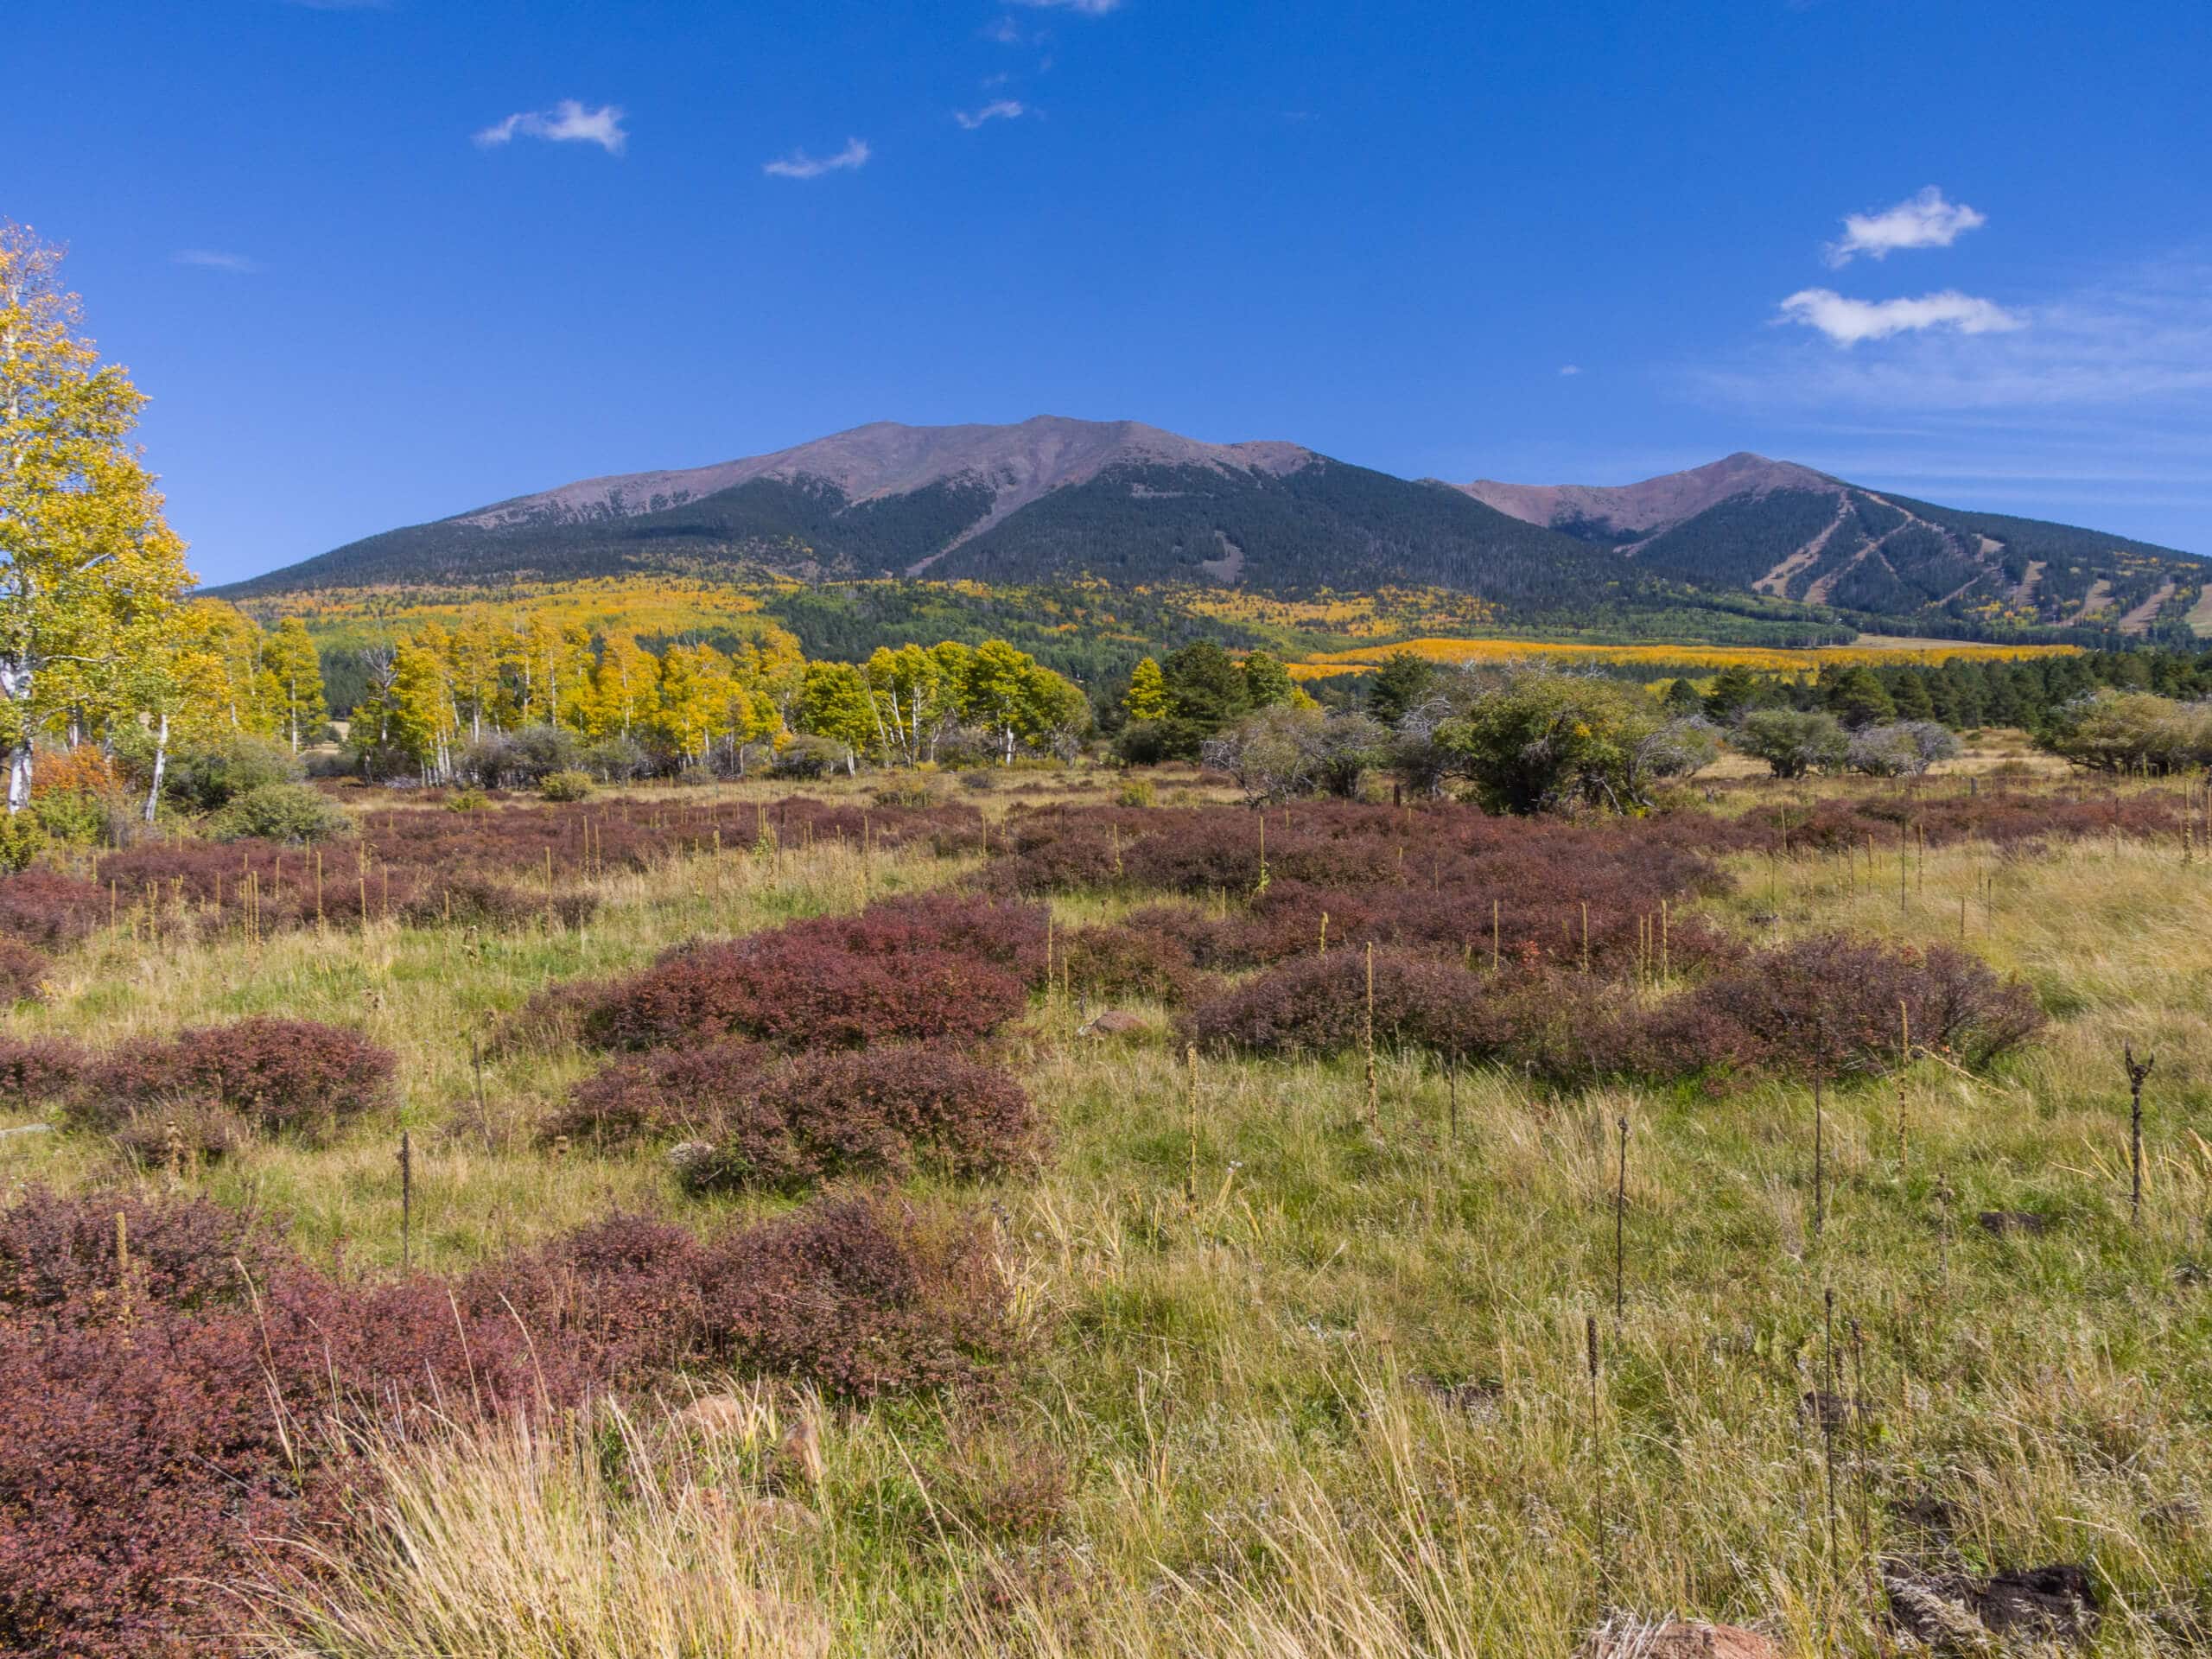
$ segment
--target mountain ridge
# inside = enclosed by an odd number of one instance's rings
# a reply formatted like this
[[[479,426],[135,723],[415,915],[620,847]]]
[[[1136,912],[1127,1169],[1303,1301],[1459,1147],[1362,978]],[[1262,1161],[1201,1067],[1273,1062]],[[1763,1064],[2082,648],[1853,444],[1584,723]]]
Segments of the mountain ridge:
[[[1035,585],[1090,576],[1121,585],[1192,582],[1277,593],[1425,585],[1478,595],[1506,617],[1570,618],[1596,607],[1664,608],[1688,597],[1898,624],[1990,629],[2067,626],[2145,632],[2178,626],[2204,583],[2202,562],[2189,555],[2075,526],[1948,508],[1874,491],[1798,463],[1740,451],[1705,465],[1615,486],[1402,479],[1281,440],[1211,444],[1138,422],[1042,416],[1007,425],[873,423],[767,454],[708,465],[584,479],[372,537],[215,592],[251,598],[308,588],[572,578],[663,570],[826,581],[903,576]]]

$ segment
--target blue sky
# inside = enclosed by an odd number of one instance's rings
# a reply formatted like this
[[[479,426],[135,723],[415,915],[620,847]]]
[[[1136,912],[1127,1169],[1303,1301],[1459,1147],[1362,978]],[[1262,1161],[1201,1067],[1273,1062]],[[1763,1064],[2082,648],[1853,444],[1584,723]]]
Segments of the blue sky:
[[[709,461],[776,448],[861,422],[1134,416],[1210,440],[1280,437],[1407,475],[1613,483],[1750,448],[1942,502],[2057,518],[2212,552],[2212,8],[2161,0],[1957,3],[1946,0],[1592,0],[1578,5],[1152,0],[557,3],[553,0],[103,0],[28,8],[9,25],[10,96],[0,107],[0,212],[67,244],[93,334],[153,397],[143,436],[199,569],[218,582],[286,563],[362,535],[589,474]]]

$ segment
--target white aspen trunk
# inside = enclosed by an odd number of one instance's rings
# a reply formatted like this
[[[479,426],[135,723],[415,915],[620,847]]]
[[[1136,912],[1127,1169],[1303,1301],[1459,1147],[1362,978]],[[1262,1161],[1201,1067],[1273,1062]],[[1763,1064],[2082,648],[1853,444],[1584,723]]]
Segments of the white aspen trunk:
[[[20,812],[29,804],[34,760],[29,706],[33,683],[32,668],[16,658],[0,659],[0,697],[20,709],[22,716],[21,738],[10,754],[7,809],[10,814]]]
[[[143,822],[150,825],[156,823],[157,806],[165,776],[167,744],[169,733],[169,715],[165,711],[161,716],[158,726],[156,750],[149,788],[143,809]]]

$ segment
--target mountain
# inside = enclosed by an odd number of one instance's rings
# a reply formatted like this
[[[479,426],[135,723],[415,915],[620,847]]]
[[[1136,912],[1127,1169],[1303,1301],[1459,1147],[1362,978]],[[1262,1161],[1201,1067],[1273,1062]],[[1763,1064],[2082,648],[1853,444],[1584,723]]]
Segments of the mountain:
[[[1614,554],[1490,508],[1457,490],[1357,467],[1288,442],[1204,443],[1138,423],[1039,417],[1014,425],[920,428],[880,422],[774,454],[702,467],[593,479],[373,537],[223,591],[244,598],[310,588],[574,578],[627,571],[716,569],[815,580],[899,575],[1027,584],[1090,575],[1121,582],[1223,582],[1277,590],[1426,584],[1475,591],[1503,602],[1535,603],[1630,576]]]
[[[2161,623],[2177,625],[2205,575],[2201,561],[2187,554],[2079,527],[1950,508],[1865,488],[1793,463],[1741,452],[1704,466],[1620,486],[1523,486],[1484,480],[1458,486],[1471,497],[1528,523],[1616,550],[1641,572],[1705,589],[1735,588],[1874,618],[1894,618],[1923,626],[1930,617],[2014,624],[2107,627],[2138,635]]]
[[[1958,511],[1871,491],[1802,466],[1743,453],[1687,471],[1613,487],[1404,480],[1281,442],[1209,444],[1141,423],[1041,416],[1015,424],[918,427],[880,422],[772,454],[703,467],[594,478],[372,537],[218,593],[250,600],[316,588],[497,584],[655,572],[831,580],[899,575],[1042,586],[1090,576],[1123,586],[1204,582],[1278,594],[1429,585],[1479,595],[1510,619],[1573,622],[1701,607],[1766,617],[1970,631],[2039,624],[2139,632],[2178,621],[2202,585],[2201,566],[2188,556],[2074,527]]]

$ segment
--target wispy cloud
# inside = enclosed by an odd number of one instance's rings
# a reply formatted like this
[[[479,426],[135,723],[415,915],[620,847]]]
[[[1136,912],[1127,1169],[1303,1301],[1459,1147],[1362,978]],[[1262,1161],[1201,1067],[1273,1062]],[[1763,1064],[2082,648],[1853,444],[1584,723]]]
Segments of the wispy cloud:
[[[1835,350],[1824,335],[1793,329],[1764,331],[1729,358],[1684,368],[1681,385],[1696,403],[1728,411],[1732,426],[1756,420],[1765,448],[1847,476],[1948,501],[2097,524],[2174,545],[2212,550],[2212,258],[2198,251],[2120,268],[2008,309],[2023,327],[1976,334],[1942,327],[1868,338],[1852,351]]]
[[[1002,45],[1013,46],[1024,44],[1026,37],[1020,26],[1012,16],[1003,16],[983,31],[985,38]]]
[[[1808,289],[1789,296],[1781,302],[1778,320],[1801,323],[1816,329],[1833,342],[1847,347],[1901,334],[1947,329],[1970,335],[2012,330],[2024,327],[2024,320],[1991,301],[1950,289],[1912,298],[1867,301],[1847,297],[1828,289]]]
[[[1557,372],[1562,377],[1580,376],[1584,371],[1578,364],[1569,363],[1560,366]]]
[[[517,112],[474,135],[475,143],[486,148],[505,145],[518,137],[556,142],[594,143],[612,155],[624,152],[628,136],[623,126],[624,111],[610,104],[590,109],[575,99],[563,99],[549,111]]]
[[[858,169],[867,164],[873,153],[868,143],[855,137],[836,154],[825,157],[814,157],[801,150],[794,150],[789,156],[770,161],[763,165],[763,172],[768,175],[803,180],[813,179],[834,171]]]
[[[1020,118],[1030,112],[1027,106],[1018,99],[997,99],[973,111],[955,111],[953,118],[964,130],[973,130],[993,120],[1002,119],[1011,120]]]
[[[1986,225],[1986,216],[1967,205],[1948,201],[1939,188],[1931,185],[1909,198],[1878,213],[1845,216],[1845,236],[1824,248],[1827,263],[1839,269],[1862,254],[1878,261],[1896,251],[1950,246],[1960,235]]]
[[[380,10],[387,8],[391,0],[286,0],[286,3],[303,9],[326,10]]]
[[[246,255],[231,251],[201,249],[181,250],[172,256],[172,262],[181,265],[215,270],[235,275],[249,275],[259,272],[263,268],[260,262]]]
[[[1037,9],[1064,10],[1088,16],[1103,16],[1119,9],[1122,0],[1014,0],[1017,3]]]

